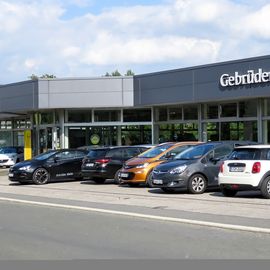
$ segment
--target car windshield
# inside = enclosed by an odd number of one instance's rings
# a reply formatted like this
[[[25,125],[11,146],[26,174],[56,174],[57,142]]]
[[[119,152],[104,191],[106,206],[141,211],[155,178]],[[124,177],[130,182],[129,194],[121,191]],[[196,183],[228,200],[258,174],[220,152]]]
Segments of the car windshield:
[[[38,155],[33,158],[35,160],[45,160],[49,158],[55,154],[57,152],[55,151],[48,151],[50,152],[43,153]]]
[[[177,155],[176,155],[174,159],[180,160],[178,159],[185,160],[193,160],[201,158],[204,155],[210,150],[214,147],[214,144],[204,144],[206,145],[201,145],[195,146],[184,151]]]
[[[229,158],[231,160],[253,160],[260,159],[260,150],[258,149],[235,149],[231,154]]]
[[[4,154],[17,153],[16,148],[10,147],[3,147],[5,148],[0,148],[0,154]]]
[[[151,158],[155,157],[160,154],[164,152],[166,150],[172,146],[174,145],[172,144],[165,144],[163,145],[157,146],[139,155],[138,157],[143,158]]]

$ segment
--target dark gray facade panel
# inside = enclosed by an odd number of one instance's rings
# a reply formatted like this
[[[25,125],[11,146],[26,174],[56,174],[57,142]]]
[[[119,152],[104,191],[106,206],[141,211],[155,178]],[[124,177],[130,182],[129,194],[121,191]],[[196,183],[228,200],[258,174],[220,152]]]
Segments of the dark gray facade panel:
[[[270,83],[263,83],[240,86],[228,87],[222,87],[220,84],[220,78],[222,74],[228,74],[233,76],[237,72],[240,74],[246,74],[248,70],[254,70],[256,73],[260,67],[265,72],[270,72],[270,56],[260,57],[240,60],[221,63],[202,66],[191,68],[175,70],[143,75],[135,76],[134,81],[135,106],[141,106],[164,104],[208,102],[236,99],[264,97],[270,97]]]
[[[26,81],[23,82],[12,84],[5,85],[0,87],[0,112],[24,112],[38,109],[38,85],[37,81]]]

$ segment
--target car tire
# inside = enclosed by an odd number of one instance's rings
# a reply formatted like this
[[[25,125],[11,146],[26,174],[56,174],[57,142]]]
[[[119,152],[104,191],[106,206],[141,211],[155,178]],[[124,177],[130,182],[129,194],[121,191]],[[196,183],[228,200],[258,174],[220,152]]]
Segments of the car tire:
[[[146,179],[146,185],[151,188],[153,187],[151,180],[152,178],[152,170],[148,175]]]
[[[48,183],[50,179],[50,175],[48,171],[44,168],[39,168],[35,170],[33,174],[32,179],[33,183],[35,183],[37,185],[41,185],[46,184]]]
[[[189,193],[196,194],[202,194],[206,190],[207,184],[206,178],[203,175],[199,174],[195,174],[191,176],[188,182],[188,189]]]
[[[269,199],[270,199],[270,177],[267,177],[263,182],[261,186],[261,192],[264,198]]]
[[[230,189],[223,187],[221,187],[221,191],[224,196],[227,197],[234,197],[237,193],[239,191]]]
[[[119,185],[120,183],[120,179],[119,174],[121,170],[120,168],[115,174],[114,179],[114,184]]]
[[[93,181],[97,184],[103,184],[104,183],[106,179],[102,178],[95,178],[91,180]]]

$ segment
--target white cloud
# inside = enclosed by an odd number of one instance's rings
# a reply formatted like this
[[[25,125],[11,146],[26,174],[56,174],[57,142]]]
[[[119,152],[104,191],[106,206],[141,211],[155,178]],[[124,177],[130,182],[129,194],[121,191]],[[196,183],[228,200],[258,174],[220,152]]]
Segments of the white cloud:
[[[103,74],[113,66],[120,70],[124,67],[140,67],[145,72],[147,67],[149,72],[157,70],[156,66],[179,67],[254,56],[269,53],[270,26],[270,6],[267,1],[205,0],[167,0],[160,4],[149,6],[142,6],[120,7],[108,9],[99,14],[89,14],[73,16],[74,19],[62,19],[67,7],[64,1],[40,0],[16,1],[0,0],[0,53],[1,57],[0,68],[1,74],[0,83],[16,81],[25,79],[33,73],[40,75],[47,73],[54,74],[59,77],[72,76],[94,76]],[[93,5],[92,0],[69,0],[68,3],[83,6]],[[142,73],[139,69],[135,73]]]

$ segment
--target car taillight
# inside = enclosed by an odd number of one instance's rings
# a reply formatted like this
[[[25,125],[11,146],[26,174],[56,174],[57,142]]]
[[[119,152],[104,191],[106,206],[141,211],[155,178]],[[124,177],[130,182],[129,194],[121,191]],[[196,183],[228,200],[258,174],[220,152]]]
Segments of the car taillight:
[[[105,159],[100,159],[96,160],[96,163],[106,164],[107,163],[111,160],[109,159],[103,158]]]
[[[252,173],[260,173],[261,167],[261,163],[259,162],[255,162],[253,165],[252,169]]]
[[[224,162],[222,162],[220,166],[220,173],[223,173],[224,169]]]

